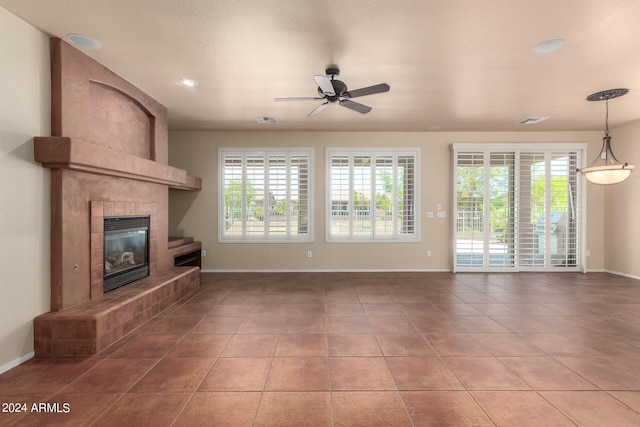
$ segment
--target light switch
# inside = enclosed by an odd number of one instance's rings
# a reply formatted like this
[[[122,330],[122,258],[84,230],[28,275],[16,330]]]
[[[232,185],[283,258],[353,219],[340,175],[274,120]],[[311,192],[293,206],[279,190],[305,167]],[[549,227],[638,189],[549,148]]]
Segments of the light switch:
[[[440,211],[438,212],[437,213],[437,217],[440,218],[446,218],[446,212],[444,211]]]

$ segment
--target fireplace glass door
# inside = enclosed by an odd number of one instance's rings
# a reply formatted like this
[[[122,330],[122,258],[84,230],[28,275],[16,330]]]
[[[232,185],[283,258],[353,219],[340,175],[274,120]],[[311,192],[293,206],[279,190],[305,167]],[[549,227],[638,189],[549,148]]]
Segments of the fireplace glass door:
[[[146,217],[108,217],[104,219],[104,293],[149,275],[148,251],[149,217]]]

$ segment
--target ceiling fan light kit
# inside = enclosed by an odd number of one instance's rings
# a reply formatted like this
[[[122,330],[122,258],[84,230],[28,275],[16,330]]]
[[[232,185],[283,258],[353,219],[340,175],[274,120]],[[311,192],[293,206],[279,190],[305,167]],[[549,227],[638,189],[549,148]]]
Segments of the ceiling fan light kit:
[[[346,84],[342,81],[335,79],[340,74],[340,70],[336,67],[330,66],[325,71],[326,75],[315,75],[314,78],[318,86],[318,97],[301,97],[275,98],[275,101],[319,100],[325,101],[309,113],[306,117],[314,117],[324,110],[330,103],[335,103],[364,115],[373,109],[366,105],[350,100],[353,98],[390,91],[390,86],[384,83],[349,91]]]
[[[620,183],[628,179],[634,167],[626,162],[620,162],[613,153],[611,146],[611,137],[609,136],[608,117],[608,101],[615,98],[626,95],[630,90],[624,88],[606,90],[592,94],[587,97],[587,101],[605,101],[606,105],[605,130],[605,135],[603,138],[603,144],[600,153],[589,166],[578,170],[583,173],[587,180],[595,184],[607,185]]]

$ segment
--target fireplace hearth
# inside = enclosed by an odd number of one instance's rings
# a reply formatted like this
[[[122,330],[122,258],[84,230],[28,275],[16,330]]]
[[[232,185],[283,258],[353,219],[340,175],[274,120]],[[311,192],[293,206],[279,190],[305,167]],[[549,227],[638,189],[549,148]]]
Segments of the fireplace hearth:
[[[104,249],[103,292],[105,293],[145,277],[149,275],[149,236],[150,216],[125,216],[123,217],[104,217]]]

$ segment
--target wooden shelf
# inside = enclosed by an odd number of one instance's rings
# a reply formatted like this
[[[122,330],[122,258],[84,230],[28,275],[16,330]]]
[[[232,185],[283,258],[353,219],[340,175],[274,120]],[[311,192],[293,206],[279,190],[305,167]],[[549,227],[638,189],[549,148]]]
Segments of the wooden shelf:
[[[175,266],[194,266],[201,267],[201,259],[202,243],[198,241],[193,241],[193,237],[169,237],[169,245],[168,243],[169,254],[173,257]]]

